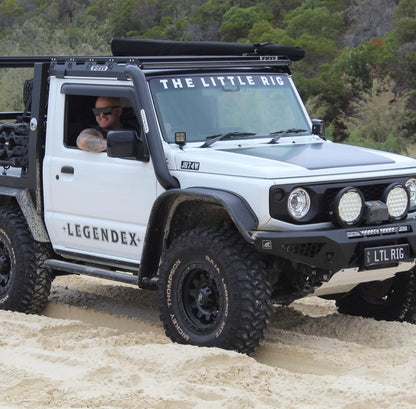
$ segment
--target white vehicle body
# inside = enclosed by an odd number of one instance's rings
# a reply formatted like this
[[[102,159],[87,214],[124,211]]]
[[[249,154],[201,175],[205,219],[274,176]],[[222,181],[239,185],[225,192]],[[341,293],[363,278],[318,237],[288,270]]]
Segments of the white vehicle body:
[[[47,129],[45,155],[43,163],[45,215],[45,222],[55,250],[76,257],[92,256],[104,260],[111,260],[140,265],[146,231],[153,205],[165,189],[158,183],[151,159],[147,162],[108,157],[106,153],[85,152],[64,144],[64,132],[65,94],[61,91],[67,86],[90,86],[91,79],[50,77],[48,117],[55,121]],[[288,135],[274,144],[269,144],[273,136],[266,135],[220,140],[207,147],[202,147],[203,141],[191,140],[182,148],[159,133],[169,171],[183,189],[195,188],[220,189],[242,197],[255,214],[258,223],[249,233],[254,238],[258,232],[291,232],[333,228],[330,221],[302,224],[271,218],[269,208],[269,191],[272,186],[316,184],[320,182],[331,183],[348,180],[355,181],[406,175],[415,171],[415,160],[395,154],[333,143],[306,131],[299,135]],[[400,261],[394,267],[374,269],[363,278],[359,268],[343,268],[328,282],[311,294],[326,294],[348,291],[361,282],[390,278],[399,271],[413,267],[414,261],[406,260],[405,268]],[[187,86],[193,88],[198,78],[204,86],[212,85],[214,76],[164,77],[159,81],[163,88]],[[274,84],[284,79],[309,127],[312,123],[289,76],[278,76]],[[109,78],[100,82],[101,93],[117,85],[119,81]],[[246,84],[254,81],[253,76],[227,75],[235,81]],[[133,81],[125,81],[122,86],[134,93]],[[163,111],[159,116],[159,129],[163,130]],[[414,219],[416,214],[409,212],[408,218]],[[265,75],[255,74],[264,81]]]

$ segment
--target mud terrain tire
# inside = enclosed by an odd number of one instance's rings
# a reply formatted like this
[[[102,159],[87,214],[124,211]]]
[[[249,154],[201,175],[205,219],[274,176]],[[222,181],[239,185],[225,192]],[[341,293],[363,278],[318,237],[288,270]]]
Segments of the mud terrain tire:
[[[47,301],[49,295],[51,283],[51,276],[48,270],[42,265],[47,255],[47,247],[44,245],[35,241],[32,236],[21,213],[18,209],[4,207],[0,209],[0,308],[10,310],[28,313],[39,313],[44,307]]]
[[[160,267],[158,295],[162,321],[167,335],[175,342],[194,345],[236,350],[248,354],[254,351],[263,337],[270,318],[270,287],[265,270],[254,251],[235,231],[221,228],[206,228],[189,231],[174,240],[164,256]]]
[[[414,322],[414,310],[416,303],[416,274],[412,271],[399,273],[393,278],[380,282],[363,283],[359,285],[348,295],[337,300],[336,305],[340,313],[350,315],[373,318],[377,320],[396,321],[405,321]]]

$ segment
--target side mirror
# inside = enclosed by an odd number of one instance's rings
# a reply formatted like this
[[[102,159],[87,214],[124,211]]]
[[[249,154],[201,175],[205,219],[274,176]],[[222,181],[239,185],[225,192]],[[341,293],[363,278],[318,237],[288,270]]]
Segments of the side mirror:
[[[133,158],[140,161],[149,162],[149,151],[146,142],[133,130],[117,130],[108,132],[107,137],[107,154],[109,157],[126,158]]]
[[[325,139],[325,128],[324,121],[319,119],[312,119],[312,134],[317,135],[324,139]]]

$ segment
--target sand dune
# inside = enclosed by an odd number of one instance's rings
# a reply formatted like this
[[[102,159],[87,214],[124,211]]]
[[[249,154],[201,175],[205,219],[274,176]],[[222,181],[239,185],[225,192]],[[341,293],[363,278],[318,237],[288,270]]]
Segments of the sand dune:
[[[302,300],[289,307],[275,307],[266,338],[253,356],[212,348],[202,348],[173,344],[164,334],[158,315],[157,301],[154,293],[91,278],[68,276],[54,280],[50,301],[43,316],[37,316],[1,311],[0,342],[0,408],[176,408],[228,408],[233,409],[260,408],[332,408],[370,409],[389,408],[416,408],[416,324],[382,322],[339,315],[332,302],[316,298]]]

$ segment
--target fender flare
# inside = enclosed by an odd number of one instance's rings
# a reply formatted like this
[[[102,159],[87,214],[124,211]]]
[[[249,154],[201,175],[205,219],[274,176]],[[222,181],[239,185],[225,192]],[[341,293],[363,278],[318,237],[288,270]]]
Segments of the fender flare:
[[[258,218],[244,198],[234,193],[224,190],[205,188],[190,188],[188,189],[170,189],[158,197],[153,206],[150,217],[145,237],[141,262],[139,272],[139,286],[143,279],[150,279],[156,275],[165,241],[173,215],[180,204],[187,201],[203,201],[201,202],[216,204],[224,208],[239,232],[246,241],[250,243],[254,243],[254,239],[249,232],[258,226]]]
[[[15,198],[20,209],[26,221],[34,239],[39,242],[51,242],[48,234],[43,220],[36,210],[33,200],[30,193],[29,189],[23,189],[11,187],[4,186],[0,186],[0,196],[11,197]]]

